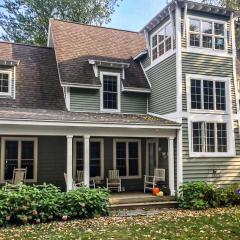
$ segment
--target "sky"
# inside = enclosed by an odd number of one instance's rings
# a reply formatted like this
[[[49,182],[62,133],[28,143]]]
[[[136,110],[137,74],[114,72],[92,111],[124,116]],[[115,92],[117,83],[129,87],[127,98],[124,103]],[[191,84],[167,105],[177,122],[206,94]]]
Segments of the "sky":
[[[138,31],[142,28],[165,6],[167,1],[165,0],[123,0],[119,3],[119,7],[116,7],[114,13],[111,18],[113,20],[109,23],[104,25],[104,26],[123,29],[128,30],[134,31]]]

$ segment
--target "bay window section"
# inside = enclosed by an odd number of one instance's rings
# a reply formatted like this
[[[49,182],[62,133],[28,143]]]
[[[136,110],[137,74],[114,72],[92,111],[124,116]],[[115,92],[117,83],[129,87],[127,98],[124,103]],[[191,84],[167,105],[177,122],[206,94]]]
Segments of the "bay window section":
[[[226,111],[226,82],[224,81],[201,80],[196,79],[191,79],[190,93],[191,95],[191,103],[190,105],[192,110],[201,110],[199,109],[206,110]]]
[[[227,144],[227,124],[225,123],[200,122],[193,122],[192,125],[192,152],[199,153],[199,152],[214,153],[226,152],[228,151]]]
[[[114,149],[115,147],[114,165],[115,169],[119,170],[119,174],[121,177],[128,178],[133,178],[140,177],[141,175],[141,141],[139,140],[115,140],[115,144]]]
[[[198,19],[190,18],[189,21],[189,45],[192,47],[199,47],[208,49],[219,50],[225,50],[225,28],[224,23],[221,23],[210,20]]]
[[[160,57],[173,48],[172,43],[172,37],[173,33],[172,24],[170,23],[168,24],[157,31],[152,35],[151,40],[152,58],[152,60],[155,60]]]
[[[1,170],[2,176],[2,181],[8,180],[12,180],[14,168],[26,168],[27,172],[26,177],[26,181],[36,181],[37,176],[37,139],[33,138],[25,138],[21,139],[17,138],[3,138],[2,143],[2,150],[3,154],[2,163],[2,172]]]

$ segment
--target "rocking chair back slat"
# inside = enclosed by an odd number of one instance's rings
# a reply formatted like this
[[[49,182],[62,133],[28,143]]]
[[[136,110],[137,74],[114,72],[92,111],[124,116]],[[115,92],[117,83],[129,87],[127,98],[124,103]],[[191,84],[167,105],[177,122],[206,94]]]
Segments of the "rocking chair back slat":
[[[154,176],[158,177],[159,178],[163,181],[165,181],[165,169],[161,169],[155,168],[154,171]]]
[[[119,170],[110,170],[109,169],[108,176],[110,180],[115,179],[119,179]]]
[[[79,183],[84,181],[84,171],[80,170],[77,170],[77,182]]]
[[[15,168],[13,172],[13,176],[12,183],[13,185],[17,185],[21,183],[24,183],[25,182],[27,169],[25,168],[21,168],[19,169]]]

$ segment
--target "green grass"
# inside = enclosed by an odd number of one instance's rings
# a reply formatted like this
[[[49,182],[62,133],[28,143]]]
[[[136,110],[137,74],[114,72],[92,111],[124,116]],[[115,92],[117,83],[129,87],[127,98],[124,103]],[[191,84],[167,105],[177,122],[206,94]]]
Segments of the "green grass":
[[[213,209],[205,211],[186,211],[182,210],[176,211],[163,211],[154,216],[128,217],[119,217],[97,218],[93,219],[68,222],[57,222],[35,225],[28,225],[19,227],[13,226],[0,229],[0,239],[8,240],[9,239],[93,239],[165,239],[190,239],[194,240],[205,239],[212,239],[216,240],[221,239],[228,239],[235,240],[240,239],[240,207],[231,207],[233,208]]]

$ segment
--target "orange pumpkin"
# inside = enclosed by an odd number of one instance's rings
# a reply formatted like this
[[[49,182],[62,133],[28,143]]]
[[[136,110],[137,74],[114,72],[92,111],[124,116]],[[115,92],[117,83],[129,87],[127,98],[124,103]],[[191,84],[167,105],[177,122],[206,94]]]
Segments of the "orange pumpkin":
[[[153,187],[152,193],[155,197],[160,191],[160,189],[156,187],[154,189]]]

